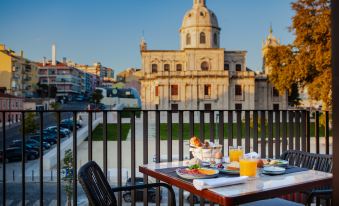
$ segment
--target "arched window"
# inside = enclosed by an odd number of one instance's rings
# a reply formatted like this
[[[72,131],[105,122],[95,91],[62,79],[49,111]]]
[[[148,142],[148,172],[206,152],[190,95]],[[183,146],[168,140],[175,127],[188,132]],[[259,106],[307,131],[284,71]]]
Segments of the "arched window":
[[[200,35],[200,44],[205,44],[206,42],[206,36],[204,32],[201,32]]]
[[[177,64],[176,67],[176,71],[182,71],[182,64]]]
[[[150,69],[152,69],[152,73],[157,73],[158,67],[158,65],[156,64],[152,64],[152,68]]]
[[[186,45],[191,45],[191,35],[188,33],[186,36]]]
[[[203,62],[202,62],[201,66],[201,70],[205,71],[209,70],[209,64],[205,61]]]
[[[170,70],[170,65],[169,64],[165,64],[164,66],[164,70],[165,72],[169,72]]]
[[[214,33],[214,38],[213,39],[215,47],[216,46],[218,45],[218,37],[217,33]]]

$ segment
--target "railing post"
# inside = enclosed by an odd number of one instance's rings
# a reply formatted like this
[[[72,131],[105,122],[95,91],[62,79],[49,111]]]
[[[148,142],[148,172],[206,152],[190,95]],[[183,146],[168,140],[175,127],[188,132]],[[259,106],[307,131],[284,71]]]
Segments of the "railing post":
[[[273,111],[268,111],[268,156],[269,158],[273,158]]]
[[[6,112],[2,112],[2,137],[3,143],[2,147],[3,155],[2,153],[3,158],[2,165],[3,165],[2,172],[3,180],[2,189],[2,193],[3,205],[6,205],[6,171],[6,137]],[[23,124],[23,121],[22,122]]]
[[[147,111],[143,111],[143,147],[143,164],[148,164],[148,113]],[[144,189],[143,196],[143,200],[144,206],[147,206],[148,204],[148,200],[147,189]],[[148,176],[144,174],[143,177],[145,185],[146,184],[148,183]]]
[[[156,127],[156,142],[155,140],[156,146],[156,163],[160,163],[161,159],[160,144],[160,125],[161,127],[160,120],[160,111],[157,110],[156,113],[156,123],[155,121]],[[160,190],[158,187],[156,190],[156,204],[157,206],[160,205]],[[159,183],[160,181],[158,180],[155,182]]]
[[[259,153],[258,148],[258,111],[253,111],[253,151],[257,152],[258,153]]]
[[[135,181],[136,173],[135,168],[136,170],[136,162],[135,158],[136,158],[135,152],[136,148],[135,129],[135,111],[131,112],[131,117],[130,121],[131,127],[131,179],[132,185],[135,185]],[[135,206],[136,200],[136,191],[134,190],[131,192],[132,196],[132,206]]]
[[[311,133],[310,120],[310,111],[308,111],[310,110],[306,111],[306,137],[307,149],[306,147],[307,152],[310,152],[311,150],[311,135],[310,131]]]
[[[287,149],[287,111],[282,111],[282,152],[285,152]]]
[[[107,148],[108,136],[107,123],[108,125],[107,120],[107,111],[104,111],[103,114],[103,171],[106,178],[107,180],[107,169],[108,171],[107,164]]]
[[[61,115],[59,111],[57,113],[57,205],[60,206],[61,204],[61,162],[60,164],[61,158],[61,153],[60,155],[61,146],[60,127]]]
[[[73,112],[73,205],[77,205],[77,112]]]
[[[250,133],[250,111],[245,111],[245,151],[246,153],[250,152],[250,146],[251,146],[250,144],[251,140]]]
[[[261,129],[261,157],[264,158],[266,157],[266,113],[265,111],[261,111],[260,123]]]
[[[179,135],[178,133],[179,139],[179,161],[183,161],[184,157],[183,156],[183,141],[184,136],[183,115],[183,111],[179,111]],[[183,206],[184,204],[183,190],[181,188],[179,191],[179,206]]]
[[[122,128],[121,115],[121,111],[118,111],[117,114],[117,151],[117,169],[118,187],[122,187]],[[122,193],[120,192],[118,192],[118,205],[121,205],[122,203]]]
[[[329,138],[330,134],[329,127],[329,111],[326,111],[325,114],[325,140],[326,154],[330,154]]]
[[[39,172],[40,172],[39,176],[40,180],[40,205],[42,206],[43,204],[43,198],[44,200],[43,191],[44,186],[43,181],[43,174],[44,176],[43,169],[43,141],[44,137],[43,132],[44,124],[43,112],[39,112],[40,116],[40,151],[39,149],[40,161],[39,165],[40,167]]]
[[[319,154],[320,152],[320,146],[319,127],[320,127],[319,120],[319,115],[320,117],[319,111],[316,111],[315,114],[315,131],[316,147],[316,153]]]
[[[242,120],[241,118],[242,112],[241,110],[237,110],[236,112],[237,116],[237,146],[242,146]]]
[[[281,154],[280,153],[280,147],[281,145],[280,136],[281,138],[280,133],[280,111],[278,110],[276,111],[275,112],[275,158],[279,158]]]
[[[25,131],[25,112],[22,112],[22,118],[23,116],[22,125],[22,142],[21,149],[22,147],[21,165],[22,181],[22,198],[21,196],[22,201],[22,205],[25,206],[25,192],[26,194],[25,185],[25,167],[26,155],[25,150],[26,146]]]

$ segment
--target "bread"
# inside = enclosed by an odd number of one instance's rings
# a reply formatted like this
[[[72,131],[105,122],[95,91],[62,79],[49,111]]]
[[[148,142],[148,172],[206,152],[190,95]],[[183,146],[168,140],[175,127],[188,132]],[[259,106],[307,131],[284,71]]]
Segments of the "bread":
[[[227,169],[230,170],[239,170],[240,169],[240,165],[239,162],[231,162],[231,163],[227,165]]]
[[[264,167],[264,163],[263,160],[259,159],[257,162],[257,167],[259,168],[263,168]]]
[[[194,136],[194,138],[193,136],[190,140],[190,145],[196,147],[201,147],[202,145],[201,141],[198,139],[200,138],[198,138]]]

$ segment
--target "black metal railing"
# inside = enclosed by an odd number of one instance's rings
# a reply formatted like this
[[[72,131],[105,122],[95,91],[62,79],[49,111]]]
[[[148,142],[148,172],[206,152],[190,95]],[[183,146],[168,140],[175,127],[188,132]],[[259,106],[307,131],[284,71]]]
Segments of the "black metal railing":
[[[162,110],[122,111],[91,111],[83,110],[72,111],[16,111],[22,113],[21,132],[22,148],[26,148],[27,135],[25,131],[26,124],[25,117],[30,113],[36,113],[36,122],[39,126],[40,141],[38,165],[39,171],[39,193],[36,193],[39,205],[46,205],[44,201],[46,199],[44,183],[44,153],[43,149],[44,133],[44,125],[51,122],[45,122],[45,114],[56,114],[55,123],[57,127],[56,162],[56,193],[55,197],[56,205],[62,205],[64,196],[62,177],[62,159],[61,120],[64,113],[71,113],[73,118],[72,145],[73,159],[72,163],[73,171],[77,171],[83,162],[79,164],[78,159],[78,129],[77,120],[80,113],[87,116],[87,160],[94,160],[93,153],[102,153],[102,168],[106,177],[109,178],[108,171],[110,167],[108,160],[112,158],[116,160],[117,177],[114,186],[123,187],[123,161],[126,157],[126,153],[123,154],[123,143],[129,141],[130,153],[128,157],[131,162],[129,167],[131,183],[135,185],[138,164],[149,164],[149,158],[154,156],[155,162],[179,160],[184,160],[189,148],[186,142],[194,135],[199,136],[202,141],[207,140],[214,142],[218,142],[223,145],[223,152],[228,154],[228,147],[233,145],[244,146],[245,152],[255,151],[260,153],[262,157],[274,158],[279,157],[281,153],[289,149],[301,150],[309,152],[331,154],[330,139],[330,112],[299,110],[284,110],[280,111],[266,110],[249,110],[243,111],[223,110],[209,111],[195,110],[180,111]],[[9,137],[6,122],[2,121],[2,128],[2,200],[1,204],[6,205],[7,201],[13,198],[8,191],[7,168],[7,149]],[[26,149],[21,149],[21,181],[20,185],[22,206],[26,201]],[[95,119],[102,121],[102,151],[93,151],[93,136]],[[78,204],[78,193],[77,172],[73,172],[72,193],[73,206]],[[110,133],[115,135],[116,148],[109,148],[109,124],[116,126],[116,133]],[[130,139],[126,141],[123,137],[123,124],[129,124]],[[178,197],[179,205],[183,205],[185,201],[183,190],[179,190]],[[118,205],[122,204],[124,200],[121,192],[117,193]],[[156,204],[160,205],[160,190],[156,189]],[[144,205],[148,205],[148,195],[145,189],[143,195]],[[154,151],[150,150],[150,142],[152,135],[155,143]],[[162,149],[168,150],[165,160],[161,159]],[[136,193],[132,192],[131,197],[133,206],[137,198]],[[137,136],[142,135],[142,145],[137,145]],[[4,120],[6,115],[14,111],[0,111]],[[116,156],[108,156],[108,151],[116,151]],[[149,177],[143,174],[144,182],[149,182]],[[175,154],[173,144],[174,140],[178,146]],[[142,161],[137,163],[136,159],[140,154]],[[154,135],[150,129],[151,123],[154,127]],[[137,119],[141,128],[137,129],[136,125]],[[162,148],[162,143],[166,143],[166,148]],[[189,203],[193,204],[192,194]],[[205,200],[200,200],[202,206]],[[141,113],[139,118],[136,113]]]

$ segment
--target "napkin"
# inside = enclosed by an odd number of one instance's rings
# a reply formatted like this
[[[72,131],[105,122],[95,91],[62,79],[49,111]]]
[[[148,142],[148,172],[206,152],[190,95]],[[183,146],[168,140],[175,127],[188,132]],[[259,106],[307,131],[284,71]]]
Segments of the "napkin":
[[[226,186],[232,185],[245,183],[248,179],[248,177],[246,176],[243,176],[239,177],[223,177],[211,179],[197,179],[193,180],[193,186],[198,190],[208,189]]]

